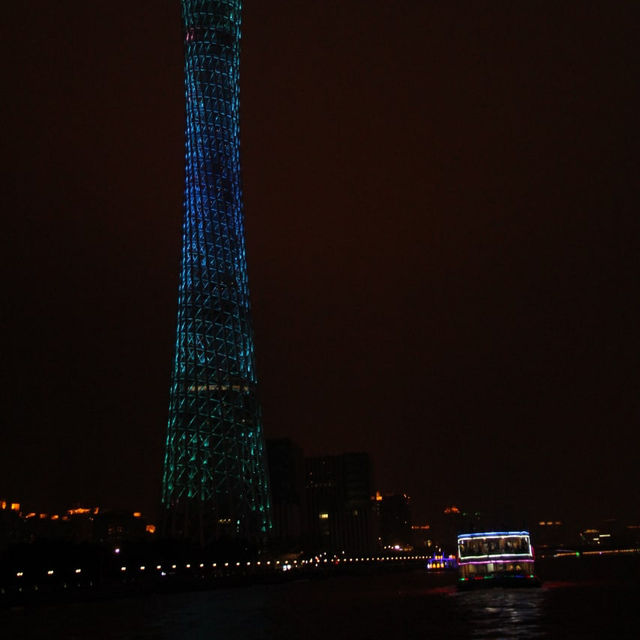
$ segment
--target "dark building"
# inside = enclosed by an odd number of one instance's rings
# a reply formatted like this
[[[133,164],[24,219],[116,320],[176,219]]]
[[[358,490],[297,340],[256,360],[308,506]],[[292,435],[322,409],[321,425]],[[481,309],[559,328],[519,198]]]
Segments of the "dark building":
[[[326,551],[336,553],[369,553],[375,548],[376,538],[376,531],[372,505],[372,469],[369,456],[365,453],[348,453],[340,455],[307,458],[305,462],[306,480],[305,486],[307,514],[306,523],[307,542],[305,549],[313,552]]]
[[[29,534],[20,511],[20,503],[0,500],[0,550],[12,544],[29,541]]]
[[[424,522],[420,524],[413,524],[411,527],[411,544],[416,552],[424,553],[426,552],[430,553],[433,546],[433,534],[431,530],[431,525]]]
[[[175,356],[171,384],[162,491],[165,530],[169,535],[205,544],[223,537],[263,542],[270,532],[270,505],[260,408],[257,398],[257,384],[245,249],[239,137],[239,77],[241,14],[241,0],[181,0],[185,59],[186,130],[184,210]]]
[[[532,538],[532,542],[538,551],[546,551],[569,546],[576,543],[577,538],[577,534],[569,530],[563,520],[553,519],[548,519],[539,521],[529,528]]]
[[[99,513],[94,519],[94,539],[100,542],[115,543],[135,541],[149,539],[149,535],[155,533],[155,526],[149,525],[139,512],[130,513],[126,511],[110,510],[106,510]]]
[[[483,530],[474,516],[470,516],[455,505],[448,505],[443,510],[438,513],[434,513],[431,520],[431,526],[432,538],[434,546],[443,550],[447,553],[456,553],[457,549],[457,535],[461,533],[468,533]]]
[[[303,451],[288,438],[266,440],[267,455],[272,501],[272,520],[273,524],[272,537],[273,548],[282,551],[291,551],[301,546],[303,535],[303,525],[305,514],[305,473]]]
[[[0,548],[17,543],[30,543],[40,541],[54,541],[74,544],[93,543],[114,543],[147,540],[155,533],[156,527],[145,519],[141,512],[136,512],[75,506],[60,513],[22,512],[19,504],[0,501]]]
[[[376,501],[379,516],[380,538],[381,546],[385,549],[401,550],[411,548],[413,539],[409,497],[405,494],[386,494]]]

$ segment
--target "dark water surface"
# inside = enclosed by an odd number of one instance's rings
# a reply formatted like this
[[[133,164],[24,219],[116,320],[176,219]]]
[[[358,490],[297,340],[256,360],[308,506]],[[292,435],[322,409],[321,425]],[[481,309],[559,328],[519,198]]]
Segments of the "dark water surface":
[[[0,612],[0,639],[60,638],[75,639],[250,640],[309,640],[333,638],[371,639],[530,638],[566,638],[640,639],[640,583],[636,580],[591,580],[546,582],[540,589],[502,589],[457,593],[450,575],[430,575],[423,571],[361,576],[341,576],[271,585],[187,593],[158,595],[100,602],[17,608]]]

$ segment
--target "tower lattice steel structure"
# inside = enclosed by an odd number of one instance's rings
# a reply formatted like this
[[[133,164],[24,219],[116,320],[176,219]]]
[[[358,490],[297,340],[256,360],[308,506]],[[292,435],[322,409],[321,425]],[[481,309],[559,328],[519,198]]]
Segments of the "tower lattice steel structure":
[[[255,540],[265,539],[270,527],[269,491],[264,460],[264,445],[257,391],[245,250],[239,150],[239,50],[242,4],[240,0],[182,0],[185,53],[186,131],[186,172],[181,270],[179,289],[176,349],[172,379],[163,480],[163,502],[168,533],[205,543],[222,536]]]

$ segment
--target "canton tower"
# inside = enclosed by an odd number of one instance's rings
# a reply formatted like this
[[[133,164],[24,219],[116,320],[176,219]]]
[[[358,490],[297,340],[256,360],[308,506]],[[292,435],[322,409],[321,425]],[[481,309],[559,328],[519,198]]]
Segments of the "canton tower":
[[[221,537],[263,542],[270,529],[270,508],[260,408],[258,401],[245,248],[239,150],[239,61],[241,29],[241,0],[181,0],[184,33],[186,118],[184,211],[175,357],[171,382],[168,425],[164,463],[162,497],[166,534],[205,544]]]

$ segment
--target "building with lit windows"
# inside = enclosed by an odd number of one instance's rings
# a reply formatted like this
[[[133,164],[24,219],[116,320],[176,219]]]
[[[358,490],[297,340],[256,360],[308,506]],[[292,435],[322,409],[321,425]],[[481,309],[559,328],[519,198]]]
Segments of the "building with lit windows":
[[[307,535],[307,548],[314,551],[324,551],[352,553],[369,553],[377,547],[377,532],[372,503],[372,468],[369,455],[365,453],[346,453],[341,455],[305,458],[305,486],[307,517],[306,531]]]

